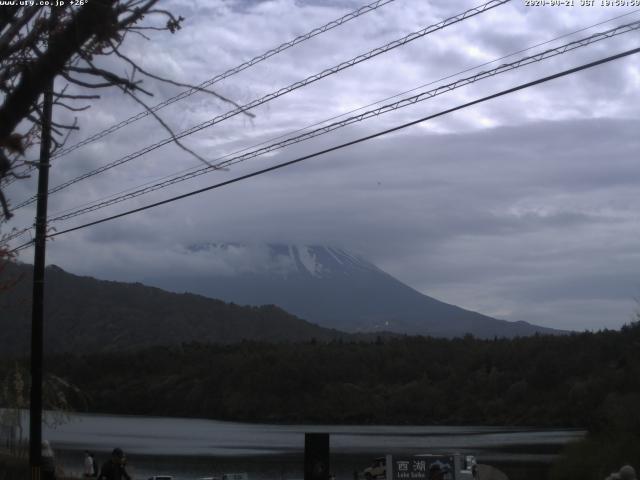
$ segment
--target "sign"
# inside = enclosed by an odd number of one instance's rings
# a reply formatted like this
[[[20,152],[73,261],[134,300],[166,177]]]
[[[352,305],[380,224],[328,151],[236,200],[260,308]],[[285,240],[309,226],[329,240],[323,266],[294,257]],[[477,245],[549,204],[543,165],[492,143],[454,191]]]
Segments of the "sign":
[[[329,480],[330,465],[329,461],[330,439],[328,433],[305,433],[305,451],[304,474],[304,480]]]
[[[455,463],[453,455],[420,455],[422,456],[399,457],[393,456],[391,459],[391,480],[455,480]]]

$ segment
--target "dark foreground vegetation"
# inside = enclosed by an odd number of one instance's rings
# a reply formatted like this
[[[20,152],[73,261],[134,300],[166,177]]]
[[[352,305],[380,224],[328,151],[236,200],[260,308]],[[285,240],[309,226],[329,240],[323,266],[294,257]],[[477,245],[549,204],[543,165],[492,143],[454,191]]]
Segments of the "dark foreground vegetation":
[[[640,433],[640,322],[620,330],[557,336],[537,336],[512,340],[442,339],[407,337],[370,343],[318,342],[275,344],[247,342],[227,346],[191,344],[175,347],[154,347],[135,352],[85,355],[61,354],[47,359],[48,372],[66,378],[82,392],[81,408],[96,412],[127,414],[184,416],[259,422],[362,423],[391,424],[478,424],[581,427],[596,432],[611,426]],[[5,370],[14,369],[14,361],[0,363]]]
[[[584,440],[568,445],[551,468],[550,475],[550,480],[604,480],[613,472],[617,472],[621,466],[628,464],[634,466],[636,470],[640,470],[640,434],[636,432],[608,430],[610,431],[589,434]]]

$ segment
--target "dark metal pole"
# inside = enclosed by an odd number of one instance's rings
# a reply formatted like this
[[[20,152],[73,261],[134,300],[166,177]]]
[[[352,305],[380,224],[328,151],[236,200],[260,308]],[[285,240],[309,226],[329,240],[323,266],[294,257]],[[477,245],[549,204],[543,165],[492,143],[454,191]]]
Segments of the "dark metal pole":
[[[45,90],[44,95],[38,182],[37,208],[35,226],[35,246],[33,280],[32,315],[31,354],[30,424],[30,452],[31,480],[40,480],[40,473],[42,461],[41,453],[42,435],[42,418],[43,404],[42,400],[43,372],[43,322],[44,290],[45,256],[47,225],[47,199],[51,143],[51,127],[53,92],[53,79]]]

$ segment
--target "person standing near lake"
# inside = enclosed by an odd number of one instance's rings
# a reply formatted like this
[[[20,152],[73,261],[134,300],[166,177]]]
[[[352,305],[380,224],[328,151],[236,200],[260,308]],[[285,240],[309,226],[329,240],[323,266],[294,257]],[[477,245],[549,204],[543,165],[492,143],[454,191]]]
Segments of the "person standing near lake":
[[[86,477],[90,477],[95,476],[94,471],[95,471],[95,467],[93,458],[88,450],[85,450],[84,453],[85,454],[84,461],[84,472],[83,476]]]
[[[56,469],[54,453],[48,441],[43,439],[41,446],[41,455],[42,459],[41,472],[41,476],[42,480],[56,480]]]
[[[91,459],[92,463],[92,470],[91,477],[97,477],[99,472],[99,467],[97,461],[97,460],[94,454],[90,452],[89,455]]]
[[[625,465],[618,471],[620,472],[615,472],[608,476],[605,480],[637,480],[635,469],[630,465]]]
[[[625,465],[620,469],[619,473],[621,480],[637,480],[636,473],[635,469],[630,465]]]
[[[97,480],[131,480],[131,478],[126,471],[124,462],[126,458],[121,448],[115,448],[112,453],[111,459],[104,463]]]

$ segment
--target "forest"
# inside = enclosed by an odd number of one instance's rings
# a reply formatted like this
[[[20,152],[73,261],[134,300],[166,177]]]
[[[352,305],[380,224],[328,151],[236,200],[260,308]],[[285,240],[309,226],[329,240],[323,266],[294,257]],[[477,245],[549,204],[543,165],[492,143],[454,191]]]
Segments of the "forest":
[[[63,378],[75,387],[69,394],[74,409],[106,413],[198,417],[235,421],[382,424],[457,424],[578,427],[596,431],[610,428],[640,432],[640,334],[640,323],[636,322],[617,331],[589,332],[558,336],[537,336],[508,339],[481,340],[468,336],[456,339],[439,339],[427,337],[380,338],[375,342],[316,341],[277,344],[246,341],[230,345],[192,343],[169,347],[152,347],[130,352],[100,353],[84,355],[64,354],[49,356],[46,361],[48,373]],[[5,379],[16,367],[16,360],[5,359],[0,363]]]

